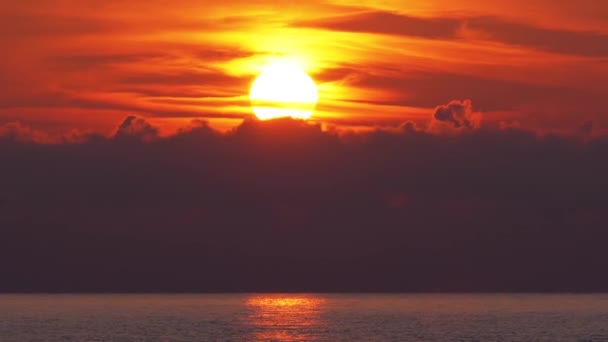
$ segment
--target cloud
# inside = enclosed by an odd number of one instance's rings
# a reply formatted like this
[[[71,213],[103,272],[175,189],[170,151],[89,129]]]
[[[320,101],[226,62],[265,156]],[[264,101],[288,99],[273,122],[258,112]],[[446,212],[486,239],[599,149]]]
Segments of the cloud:
[[[114,136],[118,139],[129,138],[135,138],[139,139],[143,141],[151,141],[159,137],[159,130],[155,127],[148,123],[145,119],[134,116],[128,116],[119,126]]]
[[[316,20],[296,22],[294,26],[321,28],[331,30],[354,32],[387,34],[420,37],[432,39],[452,39],[457,38],[457,34],[462,22],[457,18],[424,18],[409,16],[401,14],[381,11],[376,11]]]
[[[608,105],[607,98],[600,92],[587,88],[572,87],[554,84],[540,84],[522,80],[514,80],[503,77],[497,77],[490,74],[476,71],[457,70],[450,72],[438,70],[407,70],[407,66],[403,66],[403,71],[398,67],[386,70],[379,67],[372,73],[362,67],[352,66],[346,66],[333,69],[328,69],[318,74],[318,78],[334,81],[341,81],[356,89],[368,89],[381,92],[385,98],[374,98],[370,96],[360,102],[384,105],[407,106],[433,108],[439,103],[443,103],[455,98],[468,98],[474,100],[477,107],[485,111],[519,110],[524,107],[560,104],[561,108],[569,111],[580,110],[585,106],[599,107],[604,104]],[[560,115],[553,110],[549,115]]]
[[[36,129],[19,121],[12,121],[0,125],[0,141],[7,142],[45,144],[64,144],[81,143],[90,140],[96,136],[94,133],[82,130],[74,129],[58,134],[52,134],[42,129]]]
[[[133,74],[123,78],[118,82],[123,84],[175,86],[176,85],[212,85],[213,88],[222,88],[227,87],[241,89],[250,81],[250,77],[236,77],[225,74],[215,70],[208,70],[204,72],[189,70],[183,70],[163,73],[153,72],[137,74]]]
[[[32,129],[31,127],[22,124],[21,122],[16,121],[14,122],[10,122],[0,125],[0,138],[3,138],[15,141],[22,142],[50,143],[52,140],[48,133],[44,132],[46,131]]]
[[[79,71],[94,68],[104,68],[119,65],[144,62],[155,58],[159,58],[159,54],[145,53],[113,53],[115,54],[101,53],[97,54],[93,53],[87,54],[76,54],[67,56],[49,57],[49,64],[54,68],[64,71]]]
[[[416,123],[409,121],[407,122],[406,122],[401,125],[400,126],[401,129],[407,132],[415,132],[419,130],[416,124]]]
[[[142,291],[282,290],[286,291],[379,290],[407,291],[441,289],[454,291],[573,290],[608,290],[608,277],[597,269],[607,268],[605,200],[608,141],[605,137],[586,138],[542,136],[520,129],[463,129],[456,135],[434,135],[405,122],[401,129],[342,135],[322,131],[320,126],[288,119],[266,122],[248,120],[230,133],[219,134],[200,122],[172,137],[156,137],[156,130],[141,117],[130,116],[119,124],[115,136],[92,138],[78,144],[35,144],[0,139],[0,203],[0,264],[5,276],[0,289],[10,291],[27,289],[39,291]],[[466,127],[471,104],[467,101],[454,101],[438,108],[443,125]],[[538,268],[548,271],[539,278]]]
[[[466,100],[460,101],[455,99],[446,105],[438,106],[435,110],[433,117],[435,121],[448,123],[457,129],[463,128],[470,129],[478,128],[481,121],[481,115],[479,114],[473,113],[471,100]]]
[[[515,21],[500,17],[492,16],[416,17],[398,13],[382,11],[373,11],[308,21],[296,22],[295,26],[316,28],[349,32],[383,34],[431,39],[452,40],[462,40],[470,38],[485,40],[562,54],[576,55],[592,57],[608,57],[608,35],[599,32],[568,30],[557,28],[548,28],[525,22]]]
[[[567,30],[541,27],[532,24],[507,20],[502,18],[494,17],[477,17],[466,19],[466,28],[477,32],[483,38],[494,41],[562,54],[576,55],[592,57],[604,57],[608,56],[608,35],[599,32],[589,31],[571,31]]]

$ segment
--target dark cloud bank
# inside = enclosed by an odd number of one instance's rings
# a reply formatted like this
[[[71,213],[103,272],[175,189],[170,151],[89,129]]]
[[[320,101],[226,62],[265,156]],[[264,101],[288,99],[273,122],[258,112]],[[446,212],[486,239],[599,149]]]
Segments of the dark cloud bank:
[[[27,131],[6,136],[0,143],[0,262],[2,291],[602,291],[608,290],[608,199],[608,139],[589,140],[535,135],[522,130],[473,129],[466,113],[453,104],[437,109],[436,118],[461,126],[462,133],[437,135],[418,131],[410,123],[398,131],[339,136],[299,122],[284,120],[266,123],[246,122],[231,134],[220,135],[203,124],[170,138],[157,138],[157,130],[142,119],[130,117],[123,122],[114,138],[91,137],[78,139],[79,143],[41,144],[26,141]]]

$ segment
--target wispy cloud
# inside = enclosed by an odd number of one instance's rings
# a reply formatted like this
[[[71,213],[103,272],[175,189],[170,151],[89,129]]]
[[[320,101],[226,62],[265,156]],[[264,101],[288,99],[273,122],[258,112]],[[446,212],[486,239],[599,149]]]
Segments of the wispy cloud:
[[[347,1],[312,2],[289,4],[267,0],[203,3],[199,1],[177,0],[170,8],[162,1],[137,1],[127,4],[103,1],[16,1],[6,5],[0,17],[0,45],[5,47],[0,72],[0,122],[12,121],[18,113],[45,110],[68,128],[82,124],[82,120],[74,121],[74,115],[58,114],[62,108],[68,113],[78,109],[96,125],[105,119],[97,114],[108,111],[167,118],[174,117],[245,118],[252,115],[247,97],[251,82],[265,62],[277,56],[296,57],[302,59],[319,85],[321,96],[314,119],[328,122],[372,122],[380,126],[432,116],[436,106],[457,99],[471,99],[478,110],[495,113],[501,120],[510,115],[525,127],[569,127],[584,119],[593,121],[599,129],[607,125],[605,80],[608,75],[608,30],[592,21],[597,16],[581,7],[603,9],[593,0],[583,0],[579,9],[565,2],[515,1],[512,6],[523,10],[507,12],[504,5],[471,0],[452,3],[453,12],[445,11],[446,1],[438,0],[404,6],[400,1],[361,2],[354,6]],[[524,10],[533,5],[551,7],[532,21]],[[107,128],[116,117],[112,114],[103,126]],[[572,11],[573,22],[563,19]],[[25,116],[24,120],[36,120],[34,116]]]

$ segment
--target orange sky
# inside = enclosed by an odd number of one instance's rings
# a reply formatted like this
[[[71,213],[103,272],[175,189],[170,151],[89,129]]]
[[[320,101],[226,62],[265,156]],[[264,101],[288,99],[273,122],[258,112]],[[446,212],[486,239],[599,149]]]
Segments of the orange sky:
[[[474,113],[479,113],[485,126],[518,126],[542,131],[576,133],[588,121],[597,133],[608,127],[608,3],[603,0],[459,0],[306,1],[296,5],[291,1],[253,0],[210,1],[176,0],[169,2],[157,0],[110,1],[94,0],[25,0],[17,2],[4,0],[0,14],[0,42],[4,56],[0,68],[0,124],[15,122],[53,133],[80,130],[110,133],[126,115],[141,115],[170,132],[196,118],[208,120],[217,127],[229,127],[252,115],[247,96],[251,82],[268,60],[286,56],[300,60],[319,85],[320,101],[313,119],[332,126],[395,126],[408,121],[427,126],[436,107],[457,100],[471,99]]]

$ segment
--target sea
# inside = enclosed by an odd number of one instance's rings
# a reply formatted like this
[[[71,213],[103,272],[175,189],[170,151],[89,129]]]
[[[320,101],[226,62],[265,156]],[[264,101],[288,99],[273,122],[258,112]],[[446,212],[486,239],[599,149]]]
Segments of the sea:
[[[178,341],[523,341],[608,341],[608,294],[314,294],[253,294],[96,294],[10,294],[0,295],[0,342],[51,342],[68,341],[89,342],[112,341],[120,342],[155,341],[169,342]]]

